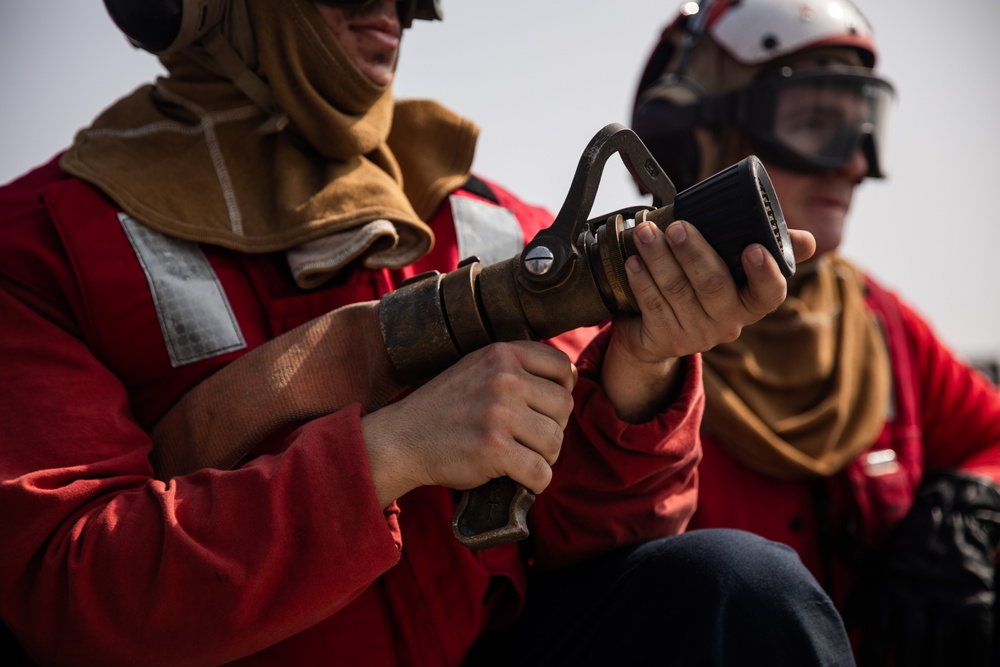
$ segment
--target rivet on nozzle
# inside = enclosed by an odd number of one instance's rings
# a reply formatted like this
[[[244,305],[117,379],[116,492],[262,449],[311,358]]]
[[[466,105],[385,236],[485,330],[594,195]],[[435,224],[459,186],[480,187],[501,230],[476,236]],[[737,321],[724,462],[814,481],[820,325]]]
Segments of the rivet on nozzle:
[[[525,269],[532,275],[539,276],[546,274],[552,268],[554,261],[554,254],[549,248],[543,245],[539,245],[534,247],[529,251],[524,260]]]

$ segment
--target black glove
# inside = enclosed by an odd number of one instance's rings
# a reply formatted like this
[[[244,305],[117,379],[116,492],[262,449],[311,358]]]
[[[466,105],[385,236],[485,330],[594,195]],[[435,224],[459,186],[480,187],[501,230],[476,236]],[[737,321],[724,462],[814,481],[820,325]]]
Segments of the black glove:
[[[944,667],[989,665],[992,647],[994,590],[994,551],[1000,537],[1000,491],[990,480],[956,472],[943,472],[928,476],[918,491],[912,509],[894,530],[882,551],[867,610],[860,664],[871,667],[893,664],[897,667]]]

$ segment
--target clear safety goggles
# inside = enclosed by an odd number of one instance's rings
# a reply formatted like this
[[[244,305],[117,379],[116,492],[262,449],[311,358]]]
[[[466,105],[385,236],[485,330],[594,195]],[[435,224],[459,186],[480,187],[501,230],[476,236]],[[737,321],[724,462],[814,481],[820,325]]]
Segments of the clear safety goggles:
[[[868,177],[881,178],[885,176],[884,148],[889,109],[896,95],[891,84],[861,68],[795,70],[783,68],[738,91],[728,94],[724,105],[732,115],[731,121],[750,137],[755,153],[766,161],[784,168],[813,171],[838,170],[847,165],[859,149],[868,162]]]

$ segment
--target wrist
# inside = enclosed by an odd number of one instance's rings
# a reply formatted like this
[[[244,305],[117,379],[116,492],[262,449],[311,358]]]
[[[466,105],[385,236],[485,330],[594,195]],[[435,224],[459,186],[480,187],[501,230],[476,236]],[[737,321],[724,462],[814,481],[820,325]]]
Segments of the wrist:
[[[602,365],[600,375],[601,385],[620,420],[635,424],[645,422],[662,412],[677,399],[681,391],[686,363],[681,359],[673,358],[654,360],[641,360],[619,349],[612,338]]]
[[[384,509],[388,508],[400,497],[423,484],[412,477],[413,473],[421,468],[409,463],[405,455],[406,448],[397,446],[398,438],[393,437],[392,429],[387,427],[387,420],[377,411],[361,418],[361,428],[365,449],[368,457],[369,469],[380,506]]]

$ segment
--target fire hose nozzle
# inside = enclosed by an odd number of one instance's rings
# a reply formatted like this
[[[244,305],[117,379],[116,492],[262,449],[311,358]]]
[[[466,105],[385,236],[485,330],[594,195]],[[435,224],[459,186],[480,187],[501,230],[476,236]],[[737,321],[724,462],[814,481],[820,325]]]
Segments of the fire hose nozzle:
[[[675,187],[635,133],[619,124],[610,124],[597,133],[582,155],[569,192],[552,225],[538,233],[517,256],[485,267],[473,257],[448,274],[433,272],[415,278],[382,298],[379,305],[380,326],[387,351],[399,378],[416,386],[471,352],[493,342],[548,339],[580,327],[596,325],[614,313],[639,311],[624,271],[625,258],[637,252],[631,238],[636,223],[649,220],[662,229],[677,218],[687,220],[699,230],[727,264],[738,285],[746,282],[741,253],[749,243],[760,243],[769,251],[786,277],[795,274],[795,260],[786,225],[774,189],[760,160],[753,155],[678,194]],[[464,493],[452,523],[455,538],[471,548],[480,549],[527,537],[526,513],[535,496],[508,478],[501,478]],[[589,217],[607,158],[617,152],[635,179],[653,196],[653,207],[633,206],[594,219]]]

